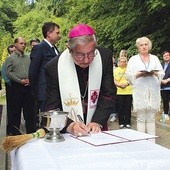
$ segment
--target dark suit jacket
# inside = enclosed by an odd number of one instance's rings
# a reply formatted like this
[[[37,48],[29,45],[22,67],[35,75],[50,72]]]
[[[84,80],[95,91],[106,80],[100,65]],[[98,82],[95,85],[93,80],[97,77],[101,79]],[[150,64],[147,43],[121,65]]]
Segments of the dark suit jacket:
[[[163,79],[165,79],[170,78],[170,63],[169,63],[166,70],[165,71],[165,75]],[[161,85],[161,88],[170,87],[170,82],[169,82],[165,85]],[[163,63],[162,66],[164,69],[164,64],[166,63]]]
[[[116,96],[116,87],[113,80],[113,70],[112,57],[112,53],[110,50],[103,48],[97,48],[100,52],[102,60],[102,68],[103,66],[102,73],[102,80],[101,84],[100,93],[96,110],[92,118],[92,122],[95,122],[101,124],[102,126],[106,125],[109,117],[111,113],[115,102]],[[46,82],[46,92],[45,109],[46,111],[59,108],[62,110],[59,87],[58,76],[57,69],[58,71],[58,58],[56,57],[50,61],[46,66],[45,70]],[[70,124],[71,120],[69,119],[66,127]],[[94,80],[95,82],[95,78],[94,76]],[[70,76],[72,75],[67,75]]]
[[[46,83],[44,69],[46,64],[52,59],[56,56],[56,54],[52,48],[51,48],[47,42],[43,40],[41,43],[33,47],[32,51],[31,52],[30,57],[31,61],[29,69],[29,78],[32,92],[37,95],[38,101],[44,101],[45,99],[45,85]]]

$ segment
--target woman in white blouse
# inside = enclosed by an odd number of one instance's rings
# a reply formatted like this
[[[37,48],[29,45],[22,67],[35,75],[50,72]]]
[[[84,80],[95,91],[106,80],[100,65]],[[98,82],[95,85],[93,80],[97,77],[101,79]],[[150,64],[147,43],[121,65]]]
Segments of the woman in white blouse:
[[[155,114],[159,111],[161,102],[160,89],[160,84],[162,79],[164,75],[164,72],[161,64],[157,56],[153,55],[148,52],[152,49],[152,44],[150,40],[146,37],[141,37],[136,40],[136,46],[138,50],[138,54],[134,56],[131,57],[128,63],[126,71],[126,77],[128,81],[132,84],[133,106],[134,110],[137,114],[137,130],[141,132],[148,133],[152,135],[155,135]]]

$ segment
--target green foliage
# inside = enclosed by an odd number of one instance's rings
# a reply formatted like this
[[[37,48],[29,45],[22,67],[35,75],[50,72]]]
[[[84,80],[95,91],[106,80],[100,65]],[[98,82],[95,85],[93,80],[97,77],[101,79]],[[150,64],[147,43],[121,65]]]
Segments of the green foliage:
[[[13,41],[13,37],[22,36],[28,41],[32,38],[36,37],[43,40],[41,29],[44,22],[49,21],[54,21],[60,25],[61,29],[62,38],[57,45],[61,50],[65,50],[65,43],[67,39],[68,32],[72,26],[79,22],[88,24],[95,29],[98,39],[98,44],[111,49],[118,55],[122,48],[127,49],[129,56],[136,54],[135,40],[139,37],[146,36],[152,40],[153,44],[152,53],[160,55],[163,50],[170,49],[170,0],[128,0],[119,0],[121,1],[113,0],[44,0],[37,0],[31,4],[25,3],[25,0],[1,0],[0,5],[0,18],[1,16],[0,25],[0,46],[1,50],[0,54],[2,62],[4,60],[5,56],[6,47]],[[26,50],[29,51],[29,45]]]
[[[3,35],[0,42],[0,48],[3,50],[1,50],[0,65],[1,67],[1,65],[4,61],[5,59],[8,55],[7,48],[10,43],[11,45],[11,42],[13,42],[12,38],[10,34],[11,33],[6,33],[4,37]]]
[[[6,99],[5,95],[1,94],[3,96],[0,96],[0,105],[4,105],[4,104],[6,100]]]

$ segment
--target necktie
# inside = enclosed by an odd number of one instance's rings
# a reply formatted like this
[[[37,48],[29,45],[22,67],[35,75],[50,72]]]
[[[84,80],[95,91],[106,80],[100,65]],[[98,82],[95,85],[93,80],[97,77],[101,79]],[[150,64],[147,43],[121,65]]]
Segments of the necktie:
[[[53,47],[51,47],[54,52],[55,52],[55,48]]]
[[[51,47],[55,54],[58,55],[57,50],[56,51],[55,47]]]

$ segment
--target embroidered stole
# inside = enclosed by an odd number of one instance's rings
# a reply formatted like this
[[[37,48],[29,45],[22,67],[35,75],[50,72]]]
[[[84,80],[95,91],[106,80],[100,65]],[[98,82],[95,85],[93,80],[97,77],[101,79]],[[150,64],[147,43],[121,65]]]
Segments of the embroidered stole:
[[[69,113],[68,117],[74,121],[80,121],[76,115],[80,115],[84,122],[83,109],[81,99],[80,87],[79,86],[78,78],[74,62],[70,53],[68,49],[67,49],[60,55],[58,63],[58,70],[59,84],[61,99],[63,110],[69,112]],[[92,121],[91,120],[95,110],[96,110],[97,103],[99,96],[101,83],[102,75],[102,66],[101,57],[99,52],[97,49],[97,54],[92,62],[89,66],[88,85],[88,100],[87,117],[86,124],[87,124]]]

